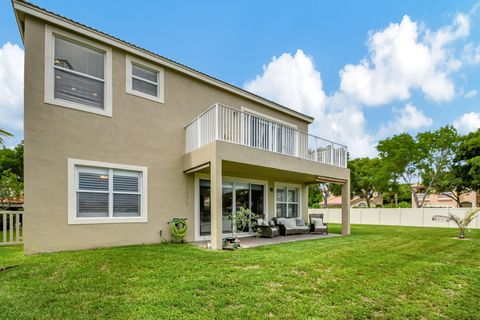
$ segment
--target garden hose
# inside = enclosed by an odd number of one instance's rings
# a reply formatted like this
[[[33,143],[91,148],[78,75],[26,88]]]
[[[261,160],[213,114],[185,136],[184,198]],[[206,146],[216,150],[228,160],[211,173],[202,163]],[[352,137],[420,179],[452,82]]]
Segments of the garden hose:
[[[184,225],[181,229],[177,228],[176,224],[172,223],[171,222],[170,226],[172,234],[178,239],[182,239],[185,237],[188,228],[186,223],[184,223]]]

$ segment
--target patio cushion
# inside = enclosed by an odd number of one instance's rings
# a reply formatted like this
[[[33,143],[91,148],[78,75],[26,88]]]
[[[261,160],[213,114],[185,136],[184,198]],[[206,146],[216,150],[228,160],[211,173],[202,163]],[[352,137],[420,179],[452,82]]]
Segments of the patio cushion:
[[[321,218],[312,218],[312,220],[311,218],[312,222],[315,226],[316,227],[322,227],[324,226],[323,221],[323,219]]]
[[[296,225],[299,226],[305,226],[305,223],[303,219],[301,218],[297,218],[296,221]]]
[[[271,227],[275,227],[275,222],[272,220],[271,219],[268,223],[269,226]]]
[[[297,228],[296,219],[294,218],[288,218],[290,219],[285,219],[285,223],[284,224],[287,229],[295,229]]]
[[[257,225],[262,226],[267,226],[267,222],[263,219],[259,218],[258,220],[257,218]]]
[[[285,218],[277,218],[277,224],[282,225],[284,225],[286,220]]]

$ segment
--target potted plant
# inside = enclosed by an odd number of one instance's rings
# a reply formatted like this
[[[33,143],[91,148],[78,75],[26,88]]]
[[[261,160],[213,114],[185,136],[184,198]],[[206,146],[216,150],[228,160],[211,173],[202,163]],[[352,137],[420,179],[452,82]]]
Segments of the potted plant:
[[[236,211],[231,213],[228,218],[232,225],[232,236],[224,238],[224,248],[230,250],[236,249],[236,248],[240,247],[240,240],[237,234],[238,230],[243,230],[250,225],[252,228],[256,226],[257,216],[248,209],[243,207],[239,207]]]
[[[172,233],[172,242],[179,242],[183,243],[185,237],[188,229],[187,223],[186,222],[187,218],[173,218],[168,224],[170,225],[170,229]]]

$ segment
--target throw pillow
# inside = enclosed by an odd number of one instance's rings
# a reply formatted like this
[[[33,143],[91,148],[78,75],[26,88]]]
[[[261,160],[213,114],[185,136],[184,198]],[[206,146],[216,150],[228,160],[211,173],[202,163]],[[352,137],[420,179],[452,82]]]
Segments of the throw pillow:
[[[323,223],[323,219],[321,218],[312,218],[313,225],[314,224],[317,228],[317,226],[321,226],[325,225]]]
[[[301,218],[297,218],[296,221],[296,225],[299,226],[305,226],[304,220]]]

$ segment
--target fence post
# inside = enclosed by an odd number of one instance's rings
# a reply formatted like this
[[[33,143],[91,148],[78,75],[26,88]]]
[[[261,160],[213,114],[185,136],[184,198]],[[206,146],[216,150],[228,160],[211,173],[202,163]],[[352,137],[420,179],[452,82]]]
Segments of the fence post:
[[[424,212],[425,208],[423,206],[422,208],[422,225],[424,228],[425,224],[425,210]]]
[[[13,242],[13,214],[10,213],[9,216],[9,234],[10,242]]]
[[[16,242],[20,242],[20,215],[18,212],[16,215]]]
[[[7,232],[7,224],[6,213],[0,213],[2,215],[3,219],[3,242],[6,243],[7,241],[6,234],[7,236],[6,230]]]

